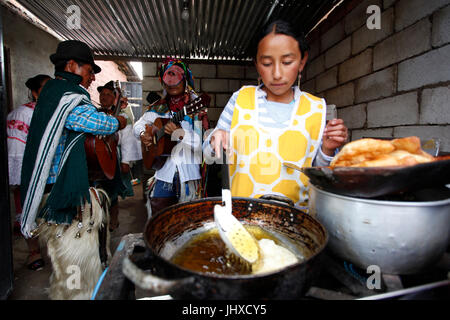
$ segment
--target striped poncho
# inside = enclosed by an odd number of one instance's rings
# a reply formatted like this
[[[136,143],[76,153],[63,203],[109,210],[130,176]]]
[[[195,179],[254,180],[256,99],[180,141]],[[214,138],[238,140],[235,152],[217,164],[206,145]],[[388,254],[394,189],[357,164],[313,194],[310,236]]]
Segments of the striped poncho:
[[[29,238],[37,227],[36,220],[39,213],[47,221],[61,224],[65,223],[70,224],[77,213],[77,207],[86,200],[90,202],[88,172],[84,146],[85,133],[70,131],[66,142],[61,160],[57,179],[42,211],[39,211],[47,180],[54,155],[64,129],[66,119],[70,112],[77,106],[85,104],[91,104],[90,97],[86,90],[79,86],[82,77],[70,73],[62,72],[55,75],[63,78],[48,81],[41,93],[31,121],[30,129],[25,151],[21,176],[21,196],[23,204],[22,226],[21,230],[25,237]]]

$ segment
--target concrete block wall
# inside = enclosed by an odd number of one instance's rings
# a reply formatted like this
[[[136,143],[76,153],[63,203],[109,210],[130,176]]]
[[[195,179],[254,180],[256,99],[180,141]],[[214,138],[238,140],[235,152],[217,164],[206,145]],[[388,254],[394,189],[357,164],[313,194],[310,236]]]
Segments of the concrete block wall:
[[[194,77],[195,87],[195,91],[199,93],[206,92],[211,98],[211,103],[208,109],[208,117],[212,126],[215,126],[223,109],[233,93],[245,85],[256,85],[258,76],[254,66],[244,65],[215,64],[197,63],[190,63],[189,65]],[[158,77],[157,72],[161,63],[157,62],[143,62],[143,97],[145,98],[150,91],[155,91],[162,94],[162,88]]]
[[[351,132],[351,139],[355,140],[364,137],[381,137],[390,138],[414,135],[422,139],[439,138],[441,146],[441,152],[450,153],[450,0],[351,0],[335,10],[322,25],[307,36],[311,47],[309,59],[302,78],[302,89],[326,99],[327,103],[337,105],[339,117],[344,119]],[[380,9],[381,29],[370,30],[365,23],[371,14],[366,13],[368,5],[377,5]]]

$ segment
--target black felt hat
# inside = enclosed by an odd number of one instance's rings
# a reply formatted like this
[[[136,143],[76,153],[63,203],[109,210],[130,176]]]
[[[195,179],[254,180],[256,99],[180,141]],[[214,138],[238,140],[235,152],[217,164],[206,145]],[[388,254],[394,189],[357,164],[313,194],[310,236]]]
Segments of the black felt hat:
[[[104,88],[109,89],[112,91],[116,90],[115,89],[114,85],[114,81],[110,81],[103,86],[101,86],[97,87],[98,92],[101,92]]]
[[[72,59],[79,62],[88,63],[92,65],[95,74],[101,72],[101,68],[95,64],[93,55],[92,51],[86,43],[76,40],[69,40],[67,41],[59,42],[56,53],[55,53],[50,56],[50,59],[54,65],[55,64],[61,61],[67,61]]]

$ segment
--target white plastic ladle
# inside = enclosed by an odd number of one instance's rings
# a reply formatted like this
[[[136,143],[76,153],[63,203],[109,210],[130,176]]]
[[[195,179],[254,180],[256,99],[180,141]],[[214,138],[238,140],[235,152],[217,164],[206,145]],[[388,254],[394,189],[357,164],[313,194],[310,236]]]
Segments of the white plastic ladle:
[[[232,253],[247,262],[251,264],[255,263],[259,257],[259,247],[255,238],[250,234],[236,217],[232,213],[232,198],[229,183],[229,176],[228,165],[226,162],[226,157],[224,156],[224,162],[222,165],[222,201],[224,205],[215,205],[214,210],[214,216],[215,222],[219,230],[220,236]]]

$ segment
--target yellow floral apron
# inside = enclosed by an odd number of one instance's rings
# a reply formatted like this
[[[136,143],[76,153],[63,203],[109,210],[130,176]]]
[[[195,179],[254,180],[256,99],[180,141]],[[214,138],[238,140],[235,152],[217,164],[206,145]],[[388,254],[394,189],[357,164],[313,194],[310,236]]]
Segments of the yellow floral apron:
[[[273,194],[287,197],[294,201],[296,205],[306,208],[308,197],[308,179],[303,173],[283,166],[283,162],[290,162],[300,167],[311,166],[319,147],[325,125],[326,115],[326,106],[324,100],[303,92],[296,99],[289,126],[281,129],[273,128],[266,128],[259,124],[258,118],[259,116],[256,87],[248,86],[241,89],[236,101],[230,131],[231,136],[232,156],[230,160],[230,178],[232,195],[236,197],[248,197],[257,198],[266,194]]]

